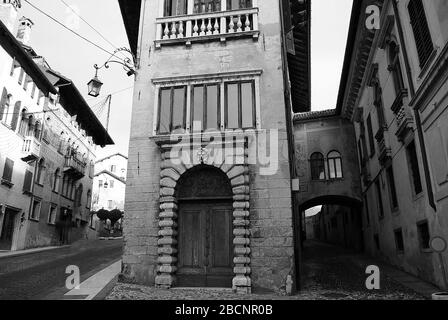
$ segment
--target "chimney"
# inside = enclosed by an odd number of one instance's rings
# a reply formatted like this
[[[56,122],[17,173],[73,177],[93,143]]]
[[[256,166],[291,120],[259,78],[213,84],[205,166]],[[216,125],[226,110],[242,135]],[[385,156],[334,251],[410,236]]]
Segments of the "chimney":
[[[15,34],[15,29],[17,21],[18,11],[18,9],[22,7],[21,6],[20,0],[0,0],[0,19],[5,25],[12,34]]]
[[[22,44],[27,45],[28,45],[30,40],[32,27],[34,24],[29,18],[23,17],[19,20],[19,22],[17,36],[17,40],[21,42]]]

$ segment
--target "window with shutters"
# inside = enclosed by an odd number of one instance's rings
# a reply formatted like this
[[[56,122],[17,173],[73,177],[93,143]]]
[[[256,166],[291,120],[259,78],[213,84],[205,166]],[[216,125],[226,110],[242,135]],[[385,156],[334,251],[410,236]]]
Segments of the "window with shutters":
[[[431,36],[422,0],[412,0],[409,2],[408,9],[412,28],[418,56],[421,68],[423,68],[429,60],[434,50],[433,42]]]
[[[41,200],[39,199],[34,199],[33,202],[32,209],[30,215],[30,219],[35,221],[39,221],[41,208]]]
[[[14,165],[14,161],[8,158],[6,158],[5,163],[2,179],[2,184],[12,187],[13,186],[12,181],[13,171]]]
[[[48,224],[53,225],[55,225],[56,221],[57,211],[57,205],[55,204],[51,204],[50,207],[48,217]]]
[[[42,185],[44,184],[45,172],[45,160],[41,158],[38,164],[38,169],[37,173],[36,182],[37,184]]]
[[[31,171],[27,170],[25,171],[25,175],[23,189],[24,194],[31,194],[32,192],[32,184],[33,174]]]
[[[53,192],[58,193],[59,191],[61,176],[60,172],[61,172],[59,168],[55,171],[53,178]]]
[[[380,220],[384,218],[384,208],[383,201],[381,184],[379,180],[378,179],[375,183],[376,190],[377,196],[378,214]]]
[[[406,151],[409,169],[411,174],[411,180],[413,188],[414,196],[416,196],[422,193],[423,192],[423,188],[421,179],[420,174],[420,170],[418,162],[417,153],[415,143],[415,141],[413,141],[406,147]]]
[[[388,184],[389,186],[389,194],[391,205],[391,209],[394,211],[398,210],[399,205],[398,200],[397,191],[395,183],[394,173],[392,165],[388,167],[386,171]]]
[[[375,154],[375,147],[373,130],[371,116],[370,114],[367,119],[367,127],[368,135],[370,150],[370,157],[373,157]]]
[[[404,84],[401,65],[400,63],[399,54],[399,48],[398,46],[394,41],[390,42],[388,47],[389,65],[388,69],[392,74],[395,92],[397,96],[405,89]]]
[[[12,117],[12,113],[11,106],[12,95],[7,92],[6,88],[3,89],[1,100],[0,103],[0,121],[1,121],[5,124],[9,125]]]
[[[311,173],[312,180],[318,181],[322,181],[326,179],[325,170],[325,161],[324,157],[322,153],[316,152],[318,153],[313,153],[310,158],[311,172]]]

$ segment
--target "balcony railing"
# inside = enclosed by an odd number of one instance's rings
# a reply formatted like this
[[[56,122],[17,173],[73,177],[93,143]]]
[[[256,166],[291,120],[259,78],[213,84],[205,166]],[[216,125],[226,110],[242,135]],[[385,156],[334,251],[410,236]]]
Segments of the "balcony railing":
[[[400,109],[396,115],[397,125],[398,130],[397,128],[396,136],[398,137],[399,141],[403,142],[404,141],[406,137],[408,132],[413,129],[414,119],[409,108],[404,106],[400,108]]]
[[[385,134],[387,132],[384,128],[380,128],[378,132],[375,137],[377,141],[378,145],[379,152],[379,156],[378,158],[381,164],[383,165],[391,158],[392,154],[391,148],[388,146],[386,141]]]
[[[67,156],[65,157],[65,161],[64,172],[67,174],[71,175],[74,179],[78,180],[85,176],[86,164],[85,162],[79,159],[78,159],[76,155],[70,155],[72,156]]]
[[[41,144],[38,139],[33,136],[29,136],[24,139],[24,142],[22,148],[22,157],[21,159],[25,162],[30,162],[34,161],[40,157],[40,152]]]
[[[163,43],[184,42],[188,45],[193,41],[199,41],[207,39],[218,38],[222,41],[226,41],[227,37],[247,35],[257,38],[259,34],[258,17],[259,8],[244,9],[207,13],[159,18],[156,21],[157,26],[156,47],[160,47]]]

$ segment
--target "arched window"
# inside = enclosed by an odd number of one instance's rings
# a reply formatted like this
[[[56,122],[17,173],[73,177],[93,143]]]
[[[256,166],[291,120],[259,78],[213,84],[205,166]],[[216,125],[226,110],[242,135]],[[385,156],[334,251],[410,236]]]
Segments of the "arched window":
[[[34,131],[33,134],[36,139],[40,139],[41,131],[41,123],[38,121],[37,120],[34,127]]]
[[[20,114],[21,106],[21,101],[17,101],[14,106],[13,112],[11,116],[11,121],[10,126],[11,124],[11,130],[16,131],[19,118]]]
[[[91,208],[92,196],[92,191],[90,190],[88,190],[87,195],[86,204],[86,208],[90,209]]]
[[[34,134],[34,125],[35,121],[33,116],[31,114],[28,118],[28,126],[26,136],[33,136]]]
[[[76,189],[74,201],[74,206],[77,208],[81,206],[83,190],[83,186],[81,183]]]
[[[7,91],[4,87],[0,103],[0,120],[4,122],[5,124],[9,123],[12,115],[12,111],[10,107],[12,96],[10,93],[9,95]]]
[[[44,181],[45,173],[45,161],[42,157],[42,159],[40,159],[38,165],[38,169],[37,173],[36,180],[38,184],[43,185]]]
[[[402,73],[399,57],[399,48],[393,40],[389,44],[388,48],[389,64],[389,71],[392,72],[394,86],[396,94],[397,95],[401,93],[404,88],[404,85]]]
[[[59,168],[57,169],[56,170],[54,174],[53,189],[54,192],[59,192],[60,178],[61,178],[60,175],[60,170]]]
[[[332,179],[342,179],[343,177],[342,164],[342,158],[340,153],[336,151],[333,151],[328,154],[328,158],[329,178]]]
[[[21,112],[20,122],[19,129],[19,134],[23,136],[25,136],[27,133],[28,124],[29,120],[27,113],[27,109],[25,107]]]
[[[324,156],[320,153],[317,152],[312,154],[310,159],[311,169],[311,176],[312,180],[325,180],[325,165]]]

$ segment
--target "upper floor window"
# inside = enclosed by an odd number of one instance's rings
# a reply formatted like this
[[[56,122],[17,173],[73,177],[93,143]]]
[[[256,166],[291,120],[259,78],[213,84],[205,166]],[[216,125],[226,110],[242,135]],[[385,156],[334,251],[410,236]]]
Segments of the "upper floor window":
[[[395,91],[397,95],[404,89],[404,84],[403,80],[402,71],[399,58],[399,48],[396,44],[395,42],[390,42],[389,46],[388,47],[389,65],[389,69],[392,73],[393,80]]]
[[[419,166],[416,148],[414,140],[406,147],[406,151],[409,169],[410,169],[412,185],[413,187],[414,195],[418,195],[423,192],[423,188],[421,179]]]
[[[253,81],[248,82],[230,83],[226,84],[225,97],[226,104],[225,105],[225,127],[229,129],[247,129],[255,127],[255,120],[254,85]]]
[[[311,156],[310,160],[311,170],[311,176],[312,180],[325,180],[325,162],[323,154],[319,153],[313,153]]]
[[[409,2],[408,9],[412,28],[420,64],[420,67],[423,68],[431,57],[434,48],[428,24],[422,0],[412,0]]]
[[[59,188],[61,176],[60,172],[61,172],[59,168],[56,170],[54,174],[53,185],[53,191],[55,192],[59,192]]]
[[[230,10],[240,9],[247,8],[251,8],[252,6],[252,0],[227,0],[227,9]]]
[[[342,158],[340,153],[336,151],[333,151],[328,154],[328,161],[329,175],[330,179],[342,179],[343,177],[342,164]]]
[[[45,173],[45,160],[43,159],[41,159],[38,164],[38,168],[36,181],[39,185],[43,185],[44,181]]]
[[[7,123],[10,121],[11,117],[11,110],[10,106],[12,98],[12,95],[7,92],[6,88],[3,89],[1,100],[0,103],[0,121],[4,121],[2,122]]]
[[[194,0],[194,9],[193,11],[195,14],[198,13],[212,12],[221,11],[221,0]]]
[[[203,80],[202,76],[174,77],[170,80],[164,78],[152,80],[156,87],[156,100],[154,104],[154,111],[153,134],[167,135],[171,133],[178,134],[243,129],[253,129],[259,127],[260,123],[259,89],[259,78],[261,71],[256,70],[246,72],[242,74],[232,72],[228,75],[222,74],[213,79]]]
[[[167,134],[173,132],[177,130],[186,128],[186,108],[187,86],[182,86],[178,87],[163,88],[160,90],[159,113],[159,121],[158,132],[162,134]]]
[[[165,0],[164,12],[164,16],[174,16],[183,15],[187,14],[187,0]]]

